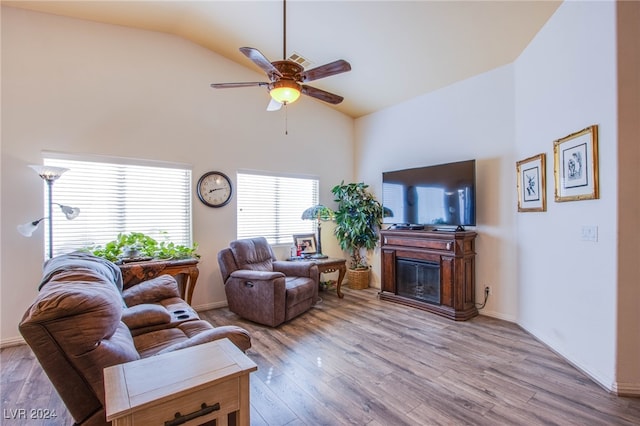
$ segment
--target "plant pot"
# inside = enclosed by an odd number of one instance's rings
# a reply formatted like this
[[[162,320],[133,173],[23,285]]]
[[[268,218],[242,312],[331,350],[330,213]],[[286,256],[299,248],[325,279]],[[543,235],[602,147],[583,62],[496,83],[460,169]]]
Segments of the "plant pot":
[[[347,274],[348,286],[352,289],[365,289],[369,287],[370,273],[370,269],[348,269]]]
[[[140,250],[137,248],[131,247],[127,247],[123,249],[123,257],[129,259],[136,258],[140,257]]]

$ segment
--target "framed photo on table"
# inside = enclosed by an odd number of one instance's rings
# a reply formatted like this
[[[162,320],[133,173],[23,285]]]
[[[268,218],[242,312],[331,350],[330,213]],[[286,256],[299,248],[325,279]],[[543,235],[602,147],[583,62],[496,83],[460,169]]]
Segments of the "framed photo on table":
[[[554,142],[554,166],[555,188],[555,202],[595,199],[599,199],[598,168],[598,125],[593,125],[555,141]]]
[[[546,211],[546,154],[542,153],[535,156],[516,162],[517,178],[518,206],[518,212],[542,212]]]
[[[317,244],[315,234],[297,234],[293,236],[296,247],[301,247],[301,255],[311,255],[317,253]]]

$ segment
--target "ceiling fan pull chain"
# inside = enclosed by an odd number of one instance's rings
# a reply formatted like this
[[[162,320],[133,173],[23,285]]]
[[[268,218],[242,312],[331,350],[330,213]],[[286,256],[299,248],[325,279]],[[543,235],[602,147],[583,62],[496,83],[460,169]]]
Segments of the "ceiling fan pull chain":
[[[284,104],[285,114],[285,135],[288,135],[288,103],[285,102]]]

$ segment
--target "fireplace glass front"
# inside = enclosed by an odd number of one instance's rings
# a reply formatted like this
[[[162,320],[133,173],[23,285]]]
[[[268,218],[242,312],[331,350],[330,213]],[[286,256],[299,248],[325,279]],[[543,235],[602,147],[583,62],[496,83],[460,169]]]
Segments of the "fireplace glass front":
[[[396,272],[396,290],[398,295],[431,303],[440,304],[440,263],[419,261],[411,259],[406,259],[398,258],[396,261],[397,274]]]

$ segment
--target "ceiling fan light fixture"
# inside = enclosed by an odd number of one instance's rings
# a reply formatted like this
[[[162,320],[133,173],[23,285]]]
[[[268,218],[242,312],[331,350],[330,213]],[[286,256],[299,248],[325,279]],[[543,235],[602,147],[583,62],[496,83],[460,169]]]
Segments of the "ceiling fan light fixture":
[[[282,79],[271,84],[270,95],[274,100],[282,104],[289,104],[294,102],[300,97],[301,93],[300,89],[300,85],[294,81],[285,79]]]

